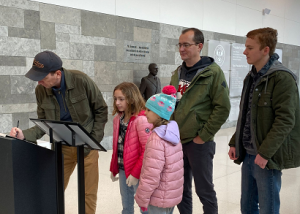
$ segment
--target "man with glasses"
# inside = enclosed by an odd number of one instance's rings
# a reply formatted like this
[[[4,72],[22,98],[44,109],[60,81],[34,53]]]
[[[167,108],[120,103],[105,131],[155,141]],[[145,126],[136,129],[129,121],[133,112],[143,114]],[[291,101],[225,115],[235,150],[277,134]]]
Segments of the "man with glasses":
[[[200,57],[200,53],[203,47],[204,41],[203,33],[199,29],[193,28],[182,30],[178,45],[179,50],[183,63],[174,72],[171,79],[171,85],[175,86],[177,90],[177,99],[176,108],[172,117],[179,125],[181,141],[183,145],[184,161],[184,189],[182,202],[177,206],[181,214],[192,214],[192,178],[194,178],[196,192],[203,206],[203,210],[205,214],[214,214],[218,213],[218,208],[216,194],[213,183],[213,159],[215,152],[215,147],[214,136],[229,116],[230,108],[229,91],[224,74],[220,67],[215,63],[213,58],[204,56]]]

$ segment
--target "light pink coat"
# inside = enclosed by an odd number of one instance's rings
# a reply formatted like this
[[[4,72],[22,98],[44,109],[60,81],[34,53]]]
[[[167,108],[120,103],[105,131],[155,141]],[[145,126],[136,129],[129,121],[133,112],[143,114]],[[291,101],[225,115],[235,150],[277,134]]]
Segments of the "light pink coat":
[[[146,207],[150,204],[157,207],[166,208],[172,207],[180,203],[182,199],[184,177],[183,176],[184,172],[183,165],[183,157],[182,146],[179,139],[179,130],[178,133],[178,143],[175,145],[165,140],[158,136],[154,129],[146,145],[144,156],[142,169],[138,188],[135,197],[137,204],[141,207]]]

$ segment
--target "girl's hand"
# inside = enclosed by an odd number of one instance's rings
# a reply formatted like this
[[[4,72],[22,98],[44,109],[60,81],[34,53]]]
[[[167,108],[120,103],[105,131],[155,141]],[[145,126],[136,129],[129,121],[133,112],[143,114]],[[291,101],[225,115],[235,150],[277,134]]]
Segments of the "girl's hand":
[[[110,176],[110,177],[113,183],[114,182],[116,181],[120,178],[115,176],[114,176],[112,172]]]
[[[138,181],[139,180],[131,175],[129,175],[126,181],[126,183],[128,186],[129,187],[137,185]]]

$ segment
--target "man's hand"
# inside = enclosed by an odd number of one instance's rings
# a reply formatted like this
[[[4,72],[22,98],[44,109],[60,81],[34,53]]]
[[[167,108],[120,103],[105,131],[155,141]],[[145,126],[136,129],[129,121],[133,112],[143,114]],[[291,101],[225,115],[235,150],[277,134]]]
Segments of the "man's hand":
[[[16,127],[13,127],[10,132],[10,136],[21,140],[24,140],[25,137],[24,136],[22,130]]]
[[[126,183],[128,186],[129,187],[134,186],[138,183],[138,179],[134,177],[131,175],[129,175],[126,181]]]
[[[194,143],[199,144],[204,144],[205,142],[198,136],[196,136],[193,140]]]
[[[230,147],[228,154],[230,159],[233,160],[237,160],[238,158],[236,156],[236,148],[234,147]]]
[[[268,160],[267,160],[263,158],[258,154],[257,155],[254,161],[255,165],[256,164],[263,169],[266,167]]]

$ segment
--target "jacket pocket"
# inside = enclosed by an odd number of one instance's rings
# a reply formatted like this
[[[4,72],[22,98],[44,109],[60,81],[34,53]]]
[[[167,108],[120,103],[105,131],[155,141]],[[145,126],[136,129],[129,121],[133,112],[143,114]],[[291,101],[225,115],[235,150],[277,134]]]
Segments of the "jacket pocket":
[[[40,106],[40,108],[44,111],[45,117],[45,119],[55,120],[56,119],[55,116],[55,105],[52,103],[42,103]]]
[[[272,95],[269,93],[262,93],[262,94],[259,100],[257,105],[258,107],[257,111],[258,115],[258,121],[259,119],[266,120],[274,120],[274,112],[272,106]]]
[[[91,112],[89,104],[89,101],[86,95],[87,94],[81,94],[74,97],[71,97],[70,100],[72,104],[72,106],[76,113],[78,117],[78,122],[82,123],[80,124],[85,124],[90,120],[91,116]]]

